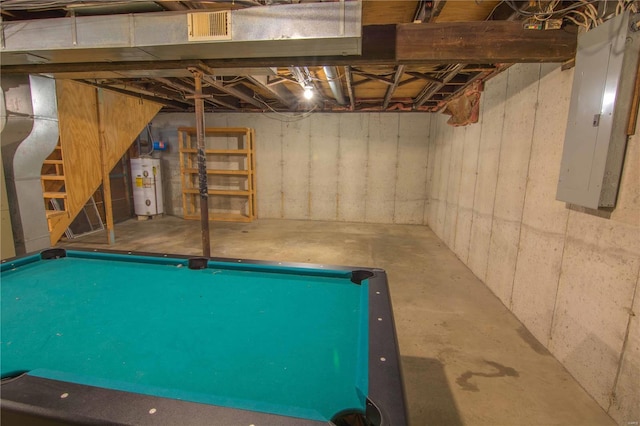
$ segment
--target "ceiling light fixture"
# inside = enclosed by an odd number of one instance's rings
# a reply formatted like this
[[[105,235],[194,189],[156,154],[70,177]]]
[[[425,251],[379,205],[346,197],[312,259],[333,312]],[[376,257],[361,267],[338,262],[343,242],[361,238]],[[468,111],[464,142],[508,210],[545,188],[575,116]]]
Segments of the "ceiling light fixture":
[[[304,92],[303,94],[305,99],[309,100],[313,98],[314,95],[312,86],[309,85],[304,87]]]

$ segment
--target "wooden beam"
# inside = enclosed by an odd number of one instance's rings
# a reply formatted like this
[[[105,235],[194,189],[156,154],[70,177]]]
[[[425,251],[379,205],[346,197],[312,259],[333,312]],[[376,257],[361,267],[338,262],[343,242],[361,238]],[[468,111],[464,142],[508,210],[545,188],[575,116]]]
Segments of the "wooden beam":
[[[190,70],[194,75],[195,95],[195,107],[197,151],[198,175],[199,180],[201,232],[203,255],[206,259],[210,257],[209,214],[207,171],[204,136],[205,123],[203,95],[202,90],[202,81],[203,73],[197,69]]]
[[[103,89],[98,87],[96,91],[97,101],[97,111],[99,131],[100,157],[100,164],[102,177],[103,199],[105,210],[107,237],[108,244],[111,245],[115,243],[115,238],[113,214],[110,180],[110,168],[106,158],[105,118],[104,104],[103,97]]]
[[[456,22],[433,24],[397,24],[396,59],[399,63],[423,63],[427,62],[448,63],[516,63],[561,62],[575,56],[577,34],[562,30],[529,30],[523,29],[521,22],[501,21],[483,21],[479,22]]]

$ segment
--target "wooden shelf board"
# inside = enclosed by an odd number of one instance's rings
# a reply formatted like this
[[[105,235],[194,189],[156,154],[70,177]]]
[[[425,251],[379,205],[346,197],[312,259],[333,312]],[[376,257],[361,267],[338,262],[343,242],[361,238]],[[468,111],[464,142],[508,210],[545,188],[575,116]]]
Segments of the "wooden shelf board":
[[[238,149],[220,150],[206,149],[204,154],[219,155],[243,155],[243,156],[248,154],[248,150],[244,149]],[[182,153],[197,153],[197,148],[181,148],[180,151]]]
[[[209,212],[209,221],[219,221],[242,222],[252,222],[253,218],[244,215],[238,214],[226,214],[214,213]],[[199,220],[201,219],[200,215],[185,215],[183,219],[190,220]]]
[[[60,175],[41,175],[41,179],[43,180],[58,181],[64,181],[65,179],[65,177]]]
[[[207,169],[207,174],[214,175],[233,175],[248,176],[250,171],[246,170],[217,170]],[[194,168],[186,168],[183,173],[194,174],[198,174],[198,169]]]
[[[215,195],[238,196],[247,196],[251,195],[251,191],[245,190],[215,190],[209,189],[208,192],[209,195]],[[193,188],[186,188],[188,189],[183,189],[183,193],[188,194],[199,194],[199,189]]]
[[[204,128],[204,135],[211,134],[246,134],[250,132],[250,128],[244,128],[241,127],[237,128]],[[197,130],[193,127],[182,127],[178,128],[178,132],[183,132],[187,133],[191,135],[197,135]]]
[[[47,219],[59,216],[64,216],[68,215],[68,212],[67,211],[57,210],[46,210],[46,215]]]
[[[57,160],[47,159],[45,160],[44,160],[43,164],[48,164],[52,165],[59,164],[63,164],[63,160]]]

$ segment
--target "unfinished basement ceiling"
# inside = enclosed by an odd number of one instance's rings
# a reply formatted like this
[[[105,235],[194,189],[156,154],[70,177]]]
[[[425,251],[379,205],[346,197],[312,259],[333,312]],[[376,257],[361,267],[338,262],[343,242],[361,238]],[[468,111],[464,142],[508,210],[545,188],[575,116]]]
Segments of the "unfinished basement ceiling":
[[[416,1],[410,0],[321,2],[293,0],[173,1],[73,1],[5,0],[1,2],[3,25],[1,73],[47,73],[161,102],[165,111],[193,111],[194,82],[191,70],[204,72],[205,108],[207,112],[266,112],[433,111],[442,110],[447,102],[470,90],[478,90],[478,84],[516,62],[560,62],[571,59],[575,52],[576,26],[560,16],[562,29],[538,30],[522,29],[526,11],[537,12],[540,3],[560,9],[576,6],[579,2],[502,2],[495,0],[467,1]],[[92,19],[97,23],[115,15],[135,17],[179,17],[186,22],[189,13],[231,10],[231,20],[248,10],[264,13],[252,21],[259,32],[277,31],[273,22],[263,25],[268,16],[284,11],[282,25],[294,23],[302,33],[315,30],[305,25],[304,16],[329,8],[343,17],[356,6],[359,15],[342,23],[332,21],[319,25],[320,36],[315,44],[306,35],[299,37],[310,44],[287,44],[269,35],[271,43],[262,52],[237,44],[221,53],[207,55],[207,49],[195,49],[190,45],[170,53],[147,47],[141,49],[148,57],[139,57],[130,50],[118,50],[116,58],[104,57],[96,50],[80,50],[76,38],[83,19]],[[32,22],[59,22],[70,21],[74,33],[66,37],[75,44],[65,51],[47,45],[45,50],[26,49],[11,56],[11,36],[15,38]],[[357,50],[353,45],[354,37],[333,47],[355,21],[357,28]],[[159,25],[152,34],[163,34],[171,30]],[[313,93],[313,99],[304,99],[305,88]],[[44,25],[42,39],[50,41]]]

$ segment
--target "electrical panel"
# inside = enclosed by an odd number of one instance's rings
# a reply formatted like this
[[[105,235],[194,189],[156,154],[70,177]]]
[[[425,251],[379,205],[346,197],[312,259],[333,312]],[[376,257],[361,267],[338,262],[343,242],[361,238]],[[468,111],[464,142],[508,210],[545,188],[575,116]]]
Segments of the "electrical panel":
[[[638,29],[639,14],[633,15],[628,11],[578,36],[575,72],[556,199],[562,201],[594,209],[615,207],[628,136],[627,131],[632,108],[640,53],[640,33]]]

